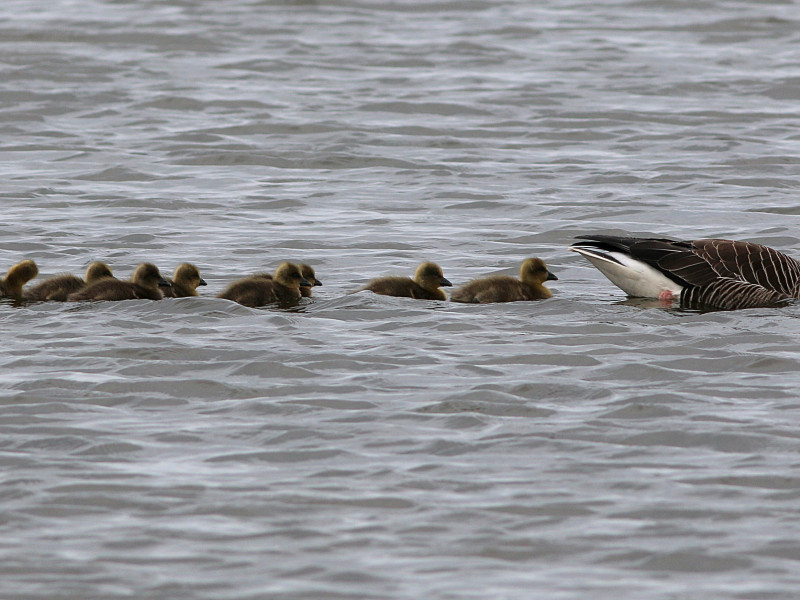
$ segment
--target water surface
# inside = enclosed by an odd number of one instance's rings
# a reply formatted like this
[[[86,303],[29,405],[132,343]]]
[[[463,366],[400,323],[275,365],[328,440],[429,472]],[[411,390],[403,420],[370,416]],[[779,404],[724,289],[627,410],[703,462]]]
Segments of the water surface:
[[[123,278],[145,259],[169,273],[182,261],[195,262],[208,283],[200,298],[79,304],[0,305],[5,342],[0,365],[2,596],[17,598],[363,598],[452,600],[497,598],[784,599],[798,590],[798,318],[800,307],[705,313],[661,309],[630,300],[566,246],[580,233],[633,231],[680,237],[719,236],[763,242],[799,257],[798,216],[800,24],[794,2],[509,1],[425,2],[99,1],[40,4],[21,0],[0,6],[1,259],[5,266],[32,257],[44,277],[104,260]],[[547,302],[476,306],[348,294],[375,275],[410,274],[422,260],[436,260],[456,285],[483,274],[513,274],[529,256],[541,256],[559,277]],[[283,260],[309,261],[325,284],[294,310],[250,309],[212,297],[237,276],[275,268]]]

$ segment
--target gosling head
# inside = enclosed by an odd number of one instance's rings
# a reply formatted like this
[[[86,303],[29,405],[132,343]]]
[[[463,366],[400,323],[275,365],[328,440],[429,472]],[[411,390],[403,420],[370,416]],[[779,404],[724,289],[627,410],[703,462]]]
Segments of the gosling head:
[[[199,271],[195,265],[188,263],[181,263],[176,269],[173,277],[174,281],[194,291],[199,286],[204,286],[208,284],[200,277]]]
[[[7,273],[5,280],[7,287],[12,288],[21,287],[26,283],[38,275],[38,268],[34,261],[29,259],[26,259],[12,266]]]
[[[322,282],[318,279],[316,277],[314,269],[308,264],[302,264],[298,266],[300,266],[301,272],[304,278],[314,286],[323,286]]]
[[[113,274],[108,265],[99,261],[91,263],[87,268],[85,276],[85,280],[89,284],[104,278],[112,278]]]
[[[548,280],[559,280],[556,276],[549,271],[543,260],[539,258],[532,258],[524,260],[520,268],[520,278],[523,282],[531,284],[541,284]]]
[[[443,272],[440,266],[432,262],[423,262],[416,270],[414,277],[415,282],[422,287],[428,290],[435,290],[443,286],[452,286],[452,283],[443,276]]]
[[[171,287],[170,283],[162,277],[157,267],[150,263],[141,263],[134,272],[132,279],[133,283],[137,284],[150,289],[157,289],[160,287]]]
[[[312,287],[312,283],[305,278],[302,273],[300,267],[294,264],[286,262],[281,264],[277,269],[274,276],[275,281],[284,286],[289,288],[299,290],[300,286]]]

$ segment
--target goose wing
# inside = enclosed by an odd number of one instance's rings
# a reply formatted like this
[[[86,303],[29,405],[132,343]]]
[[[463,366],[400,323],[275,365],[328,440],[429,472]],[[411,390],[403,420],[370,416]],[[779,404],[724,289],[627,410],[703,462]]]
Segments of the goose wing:
[[[647,264],[681,285],[701,287],[710,285],[721,278],[749,283],[789,296],[800,297],[800,262],[774,249],[750,242],[719,239],[701,239],[690,241],[682,241],[663,238],[643,238],[600,235],[580,236],[597,247],[624,252],[633,258]]]
[[[784,305],[791,301],[791,297],[778,291],[770,290],[758,284],[727,278],[720,278],[710,284],[700,287],[690,287],[685,289],[681,295],[681,306],[685,308],[696,308],[711,307],[726,310],[753,308]]]
[[[718,239],[701,239],[691,242],[695,254],[709,264],[720,277],[736,279],[760,286],[768,290],[774,291],[797,298],[800,287],[800,262],[772,248],[749,242]]]

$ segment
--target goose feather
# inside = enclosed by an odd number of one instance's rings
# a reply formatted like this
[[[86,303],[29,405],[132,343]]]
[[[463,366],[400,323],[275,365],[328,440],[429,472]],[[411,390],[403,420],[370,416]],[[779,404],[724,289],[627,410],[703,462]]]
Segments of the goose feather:
[[[719,239],[677,240],[664,238],[600,235],[585,235],[569,248],[586,258],[615,284],[631,296],[663,298],[670,293],[679,299],[683,307],[706,307],[724,309],[737,309],[780,305],[800,296],[800,262],[774,249],[751,242]]]

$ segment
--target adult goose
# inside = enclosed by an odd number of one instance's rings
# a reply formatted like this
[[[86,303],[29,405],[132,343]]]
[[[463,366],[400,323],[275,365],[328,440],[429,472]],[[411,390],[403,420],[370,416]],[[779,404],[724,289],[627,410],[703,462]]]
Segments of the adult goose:
[[[569,248],[585,257],[611,281],[630,296],[658,298],[665,301],[679,300],[681,307],[704,307],[728,310],[783,305],[800,296],[800,262],[774,249],[750,242],[718,239],[681,240],[605,235],[585,235]]]

